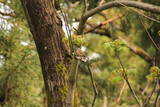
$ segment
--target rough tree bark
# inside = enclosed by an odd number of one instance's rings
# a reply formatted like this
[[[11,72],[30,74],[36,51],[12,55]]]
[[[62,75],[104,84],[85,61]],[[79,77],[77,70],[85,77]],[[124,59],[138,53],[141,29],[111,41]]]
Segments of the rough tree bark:
[[[69,52],[66,47],[62,40],[64,35],[63,31],[62,30],[62,23],[59,17],[53,4],[52,0],[21,0],[29,25],[32,34],[34,39],[39,56],[41,64],[42,71],[44,79],[45,85],[48,101],[48,107],[72,107],[71,102],[70,85],[69,81],[70,67],[70,63],[71,57],[69,57]]]

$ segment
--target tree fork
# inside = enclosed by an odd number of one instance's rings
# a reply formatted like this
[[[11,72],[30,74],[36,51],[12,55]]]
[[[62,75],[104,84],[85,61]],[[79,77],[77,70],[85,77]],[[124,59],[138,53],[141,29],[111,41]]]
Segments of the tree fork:
[[[57,13],[54,5],[52,1],[53,0],[21,0],[28,23],[35,42],[39,57],[41,64],[42,71],[44,79],[47,97],[48,99],[48,107],[70,107],[72,106],[71,89],[71,84],[69,83],[70,67],[71,57],[69,56],[69,52],[66,46],[63,42],[62,40],[64,35],[62,28],[62,23]]]

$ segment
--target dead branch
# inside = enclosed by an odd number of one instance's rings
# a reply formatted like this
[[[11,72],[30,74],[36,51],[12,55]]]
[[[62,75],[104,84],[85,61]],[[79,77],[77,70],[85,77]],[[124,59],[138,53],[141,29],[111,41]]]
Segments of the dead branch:
[[[121,15],[116,16],[105,21],[104,21],[97,25],[93,27],[84,33],[88,33],[93,31],[98,28],[99,28],[104,25],[108,24],[116,20],[117,19],[122,18],[120,17],[125,16],[121,14]]]

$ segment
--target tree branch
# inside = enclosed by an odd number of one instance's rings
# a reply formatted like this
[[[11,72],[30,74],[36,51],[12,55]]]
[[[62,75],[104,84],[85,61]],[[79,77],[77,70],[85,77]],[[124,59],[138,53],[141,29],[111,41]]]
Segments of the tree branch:
[[[123,4],[127,6],[132,7],[146,11],[154,13],[160,14],[160,7],[158,6],[146,3],[139,2],[135,1],[126,1],[122,0],[120,1],[115,1],[109,2],[103,5],[98,7],[86,12],[81,18],[79,25],[78,32],[78,34],[82,34],[84,27],[85,23],[89,17],[90,17],[96,14],[97,13],[98,13],[106,9],[112,8],[115,7],[120,7],[124,6],[120,4]]]
[[[93,31],[98,28],[100,28],[102,26],[106,24],[108,24],[124,16],[125,15],[120,14],[120,15],[114,17],[102,22],[99,24],[86,31],[85,33],[88,33]]]
[[[119,36],[118,38],[126,43],[127,47],[134,53],[139,56],[147,62],[150,63],[152,62],[152,57],[145,51],[141,48],[130,43],[126,40],[123,38]]]
[[[85,63],[87,63],[88,71],[89,71],[92,84],[92,85],[94,92],[94,98],[92,104],[92,106],[90,107],[94,107],[94,103],[95,104],[98,93],[97,87],[96,86],[95,81],[93,77],[93,75],[90,64],[89,60]]]
[[[156,89],[156,87],[158,83],[157,79],[156,81],[154,81],[153,89],[152,89],[151,93],[149,93],[147,97],[144,101],[143,107],[147,107],[148,104],[152,96]]]
[[[139,106],[140,107],[142,107],[141,103],[137,95],[131,86],[130,82],[129,82],[127,74],[121,60],[118,54],[116,54],[117,57],[119,61],[121,67],[123,71],[122,74],[122,76],[128,86],[128,87],[131,92],[133,97]]]

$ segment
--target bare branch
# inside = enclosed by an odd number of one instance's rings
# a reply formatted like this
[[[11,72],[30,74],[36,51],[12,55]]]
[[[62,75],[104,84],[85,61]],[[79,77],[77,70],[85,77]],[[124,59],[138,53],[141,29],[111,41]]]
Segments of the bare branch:
[[[103,5],[105,2],[105,0],[101,0],[99,3],[99,6]]]
[[[129,7],[133,7],[139,9],[150,12],[160,14],[160,7],[158,6],[146,3],[144,3],[136,1],[126,1],[122,0],[120,1],[115,1],[109,2],[103,5],[98,7],[86,12],[81,18],[79,25],[78,32],[78,34],[82,34],[84,27],[84,25],[88,18],[104,10],[115,7],[120,7],[124,6],[120,4],[123,4]]]
[[[152,57],[145,51],[141,48],[130,43],[126,40],[123,38],[119,36],[118,38],[126,43],[127,47],[134,53],[139,56],[143,59],[149,63],[153,62],[152,61]]]
[[[121,99],[122,93],[123,93],[125,88],[126,88],[126,84],[127,85],[125,81],[124,82],[124,83],[119,95],[118,100],[117,98],[117,103],[119,103]]]
[[[152,43],[159,52],[160,52],[160,49],[157,45],[153,39],[151,35],[145,26],[141,18],[139,17],[141,23],[145,30],[147,34],[147,35]]]
[[[94,88],[94,98],[92,104],[92,106],[90,107],[94,107],[95,102],[98,94],[98,91],[94,80],[93,75],[90,64],[89,60],[85,63],[87,63],[87,66],[90,74],[93,90]]]
[[[124,80],[125,80],[127,85],[128,85],[129,89],[131,92],[133,97],[139,106],[140,107],[142,107],[142,105],[138,97],[135,92],[131,86],[130,82],[129,82],[127,74],[121,60],[118,54],[116,54],[117,57],[119,61],[121,67],[123,71],[123,72],[122,76]]]
[[[86,31],[85,33],[88,33],[93,31],[98,28],[99,28],[104,25],[107,24],[108,24],[116,20],[117,19],[122,18],[120,17],[125,16],[121,14],[121,15],[116,16],[105,21],[104,21],[97,25]]]
[[[155,101],[154,102],[154,106],[152,107],[157,107],[158,104],[157,104],[160,94],[159,84],[156,85],[158,85],[158,90]],[[158,82],[159,83],[159,79]]]
[[[87,0],[84,0],[84,10],[83,11],[84,13],[87,12],[88,8],[88,4]]]
[[[148,107],[147,106],[152,96],[156,89],[156,87],[158,83],[157,79],[155,82],[154,80],[154,83],[153,88],[151,92],[147,97],[145,100],[144,104],[143,105],[144,107]]]

